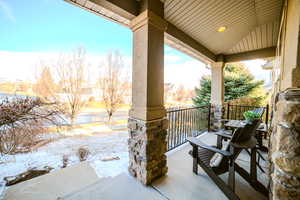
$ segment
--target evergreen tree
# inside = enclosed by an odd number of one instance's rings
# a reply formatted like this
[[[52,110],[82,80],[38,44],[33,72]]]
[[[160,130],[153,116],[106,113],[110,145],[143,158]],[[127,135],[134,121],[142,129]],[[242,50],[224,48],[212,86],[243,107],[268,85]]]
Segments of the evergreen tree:
[[[260,102],[263,98],[262,96],[258,96],[251,94],[254,91],[259,88],[261,88],[265,81],[257,81],[247,68],[242,64],[229,64],[224,67],[224,86],[225,92],[224,96],[225,102],[247,96],[251,96],[251,98],[256,98]],[[200,106],[209,104],[211,99],[211,76],[203,76],[200,81],[200,87],[195,89],[196,97],[193,98],[193,101],[196,106]]]

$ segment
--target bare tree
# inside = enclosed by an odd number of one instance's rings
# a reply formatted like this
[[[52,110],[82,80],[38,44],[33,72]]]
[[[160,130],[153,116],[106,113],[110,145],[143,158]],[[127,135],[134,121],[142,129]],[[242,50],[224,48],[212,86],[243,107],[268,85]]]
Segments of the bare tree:
[[[124,101],[124,96],[129,93],[130,85],[124,70],[124,63],[122,55],[117,51],[113,51],[108,53],[106,57],[106,61],[102,69],[103,70],[100,76],[99,85],[100,85],[102,101],[104,102],[105,106],[108,116],[108,121],[110,122],[112,116],[117,110],[121,105]]]
[[[174,100],[178,102],[180,102],[184,101],[184,100],[186,96],[186,91],[184,86],[183,85],[179,85],[175,92],[174,96]]]
[[[53,78],[53,76],[50,69],[50,66],[40,63],[39,67],[41,70],[41,71],[37,76],[37,81],[34,88],[34,92],[41,98],[45,99],[49,101],[53,101],[57,91],[58,87]]]
[[[165,104],[168,103],[171,98],[173,94],[172,93],[173,88],[174,90],[174,85],[171,83],[165,83],[164,86],[164,98]]]
[[[71,125],[73,125],[75,119],[80,112],[84,108],[86,101],[84,98],[83,88],[87,80],[87,68],[85,58],[86,53],[84,48],[79,47],[74,50],[72,55],[70,57],[62,56],[59,60],[56,66],[56,69],[59,87],[60,87],[63,94],[55,98],[62,102],[63,102],[63,110],[65,114],[69,117],[71,121]]]
[[[28,148],[32,142],[33,143],[36,138],[36,136],[44,131],[45,125],[57,125],[57,119],[59,116],[59,111],[54,108],[51,104],[43,102],[39,98],[25,97],[27,98],[16,97],[14,98],[7,98],[2,100],[0,104],[0,153],[5,154],[9,154],[14,153],[22,148]]]

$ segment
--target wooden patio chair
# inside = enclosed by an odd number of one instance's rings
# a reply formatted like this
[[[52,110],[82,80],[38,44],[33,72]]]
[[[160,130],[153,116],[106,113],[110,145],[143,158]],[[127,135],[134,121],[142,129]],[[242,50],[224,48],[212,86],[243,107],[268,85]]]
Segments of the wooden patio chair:
[[[258,108],[257,108],[251,111],[258,114],[259,114],[260,117],[259,117],[261,120],[265,111],[265,108],[264,107],[260,107]],[[261,158],[264,162],[265,160],[265,159],[259,151],[257,151],[258,155],[257,165],[262,172],[265,173],[265,172],[261,166],[260,165],[260,160]],[[261,133],[257,133],[256,136],[257,140],[258,138],[259,147],[263,146],[262,145],[262,137]],[[246,152],[250,155],[251,155],[249,151],[247,149]]]
[[[225,141],[229,138],[227,137],[223,137],[223,135],[229,136],[229,134],[231,138],[231,135],[229,131],[223,130],[223,134],[218,134],[218,141],[217,145],[218,147],[222,146],[222,141],[225,140]],[[250,111],[259,114],[259,119],[263,120],[262,119],[263,115],[265,111],[265,107],[260,107]],[[264,162],[265,160],[265,159],[259,151],[257,151],[258,155],[258,159],[256,163],[257,163],[258,168],[264,173],[265,173],[264,169],[263,169],[260,164],[260,160],[261,158]],[[256,134],[255,136],[258,140],[257,139],[259,147],[263,146],[262,145],[262,135],[260,134]],[[246,149],[246,152],[251,156],[250,152]],[[225,122],[229,121],[230,120],[225,120]]]
[[[190,152],[193,158],[193,171],[196,175],[198,172],[198,164],[206,173],[222,191],[228,198],[234,200],[238,200],[239,198],[235,193],[235,172],[237,172],[253,187],[265,195],[269,194],[267,190],[262,184],[257,181],[256,166],[256,146],[255,131],[260,124],[260,120],[256,120],[251,124],[246,124],[245,127],[236,129],[232,135],[223,135],[223,137],[227,137],[230,141],[220,149],[215,146],[211,146],[204,143],[198,138],[194,137],[189,137],[187,140],[189,141],[193,148]],[[249,173],[235,162],[240,153],[244,149],[251,149],[251,160],[250,173]],[[225,173],[228,172],[228,182],[227,184],[218,176]]]

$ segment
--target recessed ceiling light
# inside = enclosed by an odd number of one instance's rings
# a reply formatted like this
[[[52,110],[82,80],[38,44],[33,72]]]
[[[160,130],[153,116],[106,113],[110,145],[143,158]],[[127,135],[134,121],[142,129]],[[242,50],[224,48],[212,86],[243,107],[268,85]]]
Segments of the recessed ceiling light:
[[[220,27],[219,27],[217,31],[219,32],[223,32],[228,28],[226,26],[222,26]]]

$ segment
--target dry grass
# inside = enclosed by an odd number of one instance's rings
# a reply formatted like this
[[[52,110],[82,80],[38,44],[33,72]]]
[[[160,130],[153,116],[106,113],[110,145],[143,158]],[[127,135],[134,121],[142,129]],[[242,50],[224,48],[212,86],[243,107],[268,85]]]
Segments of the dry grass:
[[[99,109],[105,109],[105,105],[104,102],[100,101],[89,101],[88,103],[87,101],[86,108]],[[128,104],[121,104],[120,107],[120,109],[129,109],[130,107],[130,105]]]

